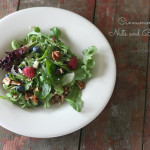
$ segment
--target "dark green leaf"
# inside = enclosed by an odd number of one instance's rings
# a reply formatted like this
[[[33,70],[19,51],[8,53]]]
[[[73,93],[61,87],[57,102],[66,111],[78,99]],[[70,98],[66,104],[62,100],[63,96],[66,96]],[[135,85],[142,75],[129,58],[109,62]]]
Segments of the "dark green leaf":
[[[75,73],[73,72],[71,73],[65,74],[62,79],[62,84],[63,86],[66,85],[70,84],[74,79],[75,75]]]
[[[34,31],[36,32],[40,32],[40,28],[38,27],[34,27]]]
[[[60,28],[59,30],[57,27],[54,27],[50,29],[50,37],[55,37],[56,39],[57,40],[58,40],[61,34]]]
[[[13,40],[11,44],[12,49],[15,50],[19,49],[20,47],[19,43],[15,40]]]
[[[76,85],[74,86],[73,86],[70,92],[69,91],[69,95],[64,99],[77,111],[80,112],[83,106],[83,102],[81,98],[81,92],[80,88]]]

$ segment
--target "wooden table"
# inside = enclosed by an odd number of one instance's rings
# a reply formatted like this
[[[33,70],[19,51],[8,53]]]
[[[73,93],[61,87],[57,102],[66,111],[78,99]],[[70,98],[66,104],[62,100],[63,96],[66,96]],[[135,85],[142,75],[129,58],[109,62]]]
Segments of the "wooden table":
[[[42,6],[47,6],[58,7],[70,10],[83,16],[92,22],[101,30],[108,40],[113,49],[116,60],[117,68],[117,78],[114,92],[109,103],[102,113],[90,124],[79,131],[62,137],[47,139],[43,139],[31,138],[18,135],[4,129],[5,128],[0,127],[0,150],[142,150],[140,149],[150,150],[150,70],[149,47],[149,37],[144,34],[149,28],[149,24],[140,24],[139,22],[149,22],[150,12],[150,0],[0,0],[0,18],[1,18],[15,11],[29,7]],[[125,19],[129,22],[138,22],[135,24],[130,24],[126,23]],[[128,35],[124,35],[122,30],[126,30]],[[115,32],[115,33],[112,37],[110,32]],[[116,32],[120,30],[120,34]]]

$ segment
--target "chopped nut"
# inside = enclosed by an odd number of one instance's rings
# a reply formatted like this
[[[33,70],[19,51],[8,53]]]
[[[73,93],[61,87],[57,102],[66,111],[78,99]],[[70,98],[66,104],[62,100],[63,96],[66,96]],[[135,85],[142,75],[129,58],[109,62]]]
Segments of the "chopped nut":
[[[78,85],[80,89],[84,89],[85,87],[85,83],[82,81],[77,81],[77,85]]]
[[[32,85],[29,89],[29,90],[33,90],[33,89]]]
[[[18,97],[17,93],[16,95],[15,93],[13,96],[14,99],[17,99]]]
[[[59,95],[55,94],[52,98],[51,104],[52,103],[53,104],[61,102],[59,101],[61,100]]]
[[[61,59],[61,53],[58,51],[54,51],[53,53],[52,51],[52,56],[53,60],[60,61]]]
[[[62,68],[58,68],[55,73],[56,75],[60,75],[64,74],[64,70]]]
[[[29,98],[32,100],[36,103],[38,104],[38,101],[36,95],[33,95]]]
[[[21,83],[17,81],[13,81],[12,80],[11,85],[21,85]]]
[[[61,103],[65,100],[65,96],[64,93],[61,97]]]
[[[40,90],[39,86],[38,88],[37,86],[35,89],[35,92],[39,92]]]
[[[7,77],[3,79],[2,83],[8,86],[10,85],[11,79],[8,77]]]
[[[64,94],[65,96],[68,95],[68,88],[66,87],[64,87]]]
[[[39,61],[36,60],[33,65],[33,68],[37,69],[39,65]]]
[[[33,94],[32,92],[25,92],[25,99],[28,101]]]

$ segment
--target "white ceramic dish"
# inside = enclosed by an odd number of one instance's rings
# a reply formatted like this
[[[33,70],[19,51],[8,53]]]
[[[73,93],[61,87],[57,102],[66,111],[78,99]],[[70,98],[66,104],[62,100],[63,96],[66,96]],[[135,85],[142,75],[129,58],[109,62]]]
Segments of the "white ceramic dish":
[[[82,112],[76,112],[71,106],[66,103],[60,107],[56,105],[48,109],[39,108],[31,110],[22,109],[16,106],[5,100],[0,100],[0,125],[9,130],[16,133],[27,136],[44,138],[61,136],[75,131],[85,126],[98,116],[104,108],[108,102],[110,98],[114,88],[116,76],[116,68],[114,56],[111,48],[109,44],[101,32],[91,23],[87,20],[80,16],[74,13],[62,9],[54,8],[43,7],[39,8],[32,8],[19,11],[7,16],[0,20],[0,33],[1,37],[0,44],[0,57],[5,56],[4,52],[10,50],[10,44],[13,39],[19,40],[23,38],[30,31],[29,26],[38,26],[43,30],[41,31],[49,33],[49,29],[54,26],[59,27],[62,31],[62,37],[63,42],[71,47],[74,53],[80,56],[82,51],[90,46],[94,45],[99,49],[95,56],[96,62],[96,66],[94,70],[93,69],[94,74],[91,80],[87,83],[86,87],[83,91],[82,98],[84,102],[84,106]],[[4,95],[6,91],[2,87],[0,84],[0,95]],[[4,71],[0,71],[0,80],[1,82],[4,76]]]

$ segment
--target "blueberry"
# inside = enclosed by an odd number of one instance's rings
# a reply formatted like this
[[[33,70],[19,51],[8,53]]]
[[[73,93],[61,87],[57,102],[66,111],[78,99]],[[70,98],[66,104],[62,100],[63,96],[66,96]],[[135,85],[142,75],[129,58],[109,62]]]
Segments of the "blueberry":
[[[10,76],[9,75],[8,72],[6,75],[5,73],[5,78]]]
[[[23,93],[25,90],[23,86],[17,86],[16,89],[19,93]]]
[[[33,52],[38,53],[40,52],[40,47],[38,46],[34,46],[33,48]]]
[[[33,47],[32,45],[29,49],[29,53],[31,53],[33,51]]]

